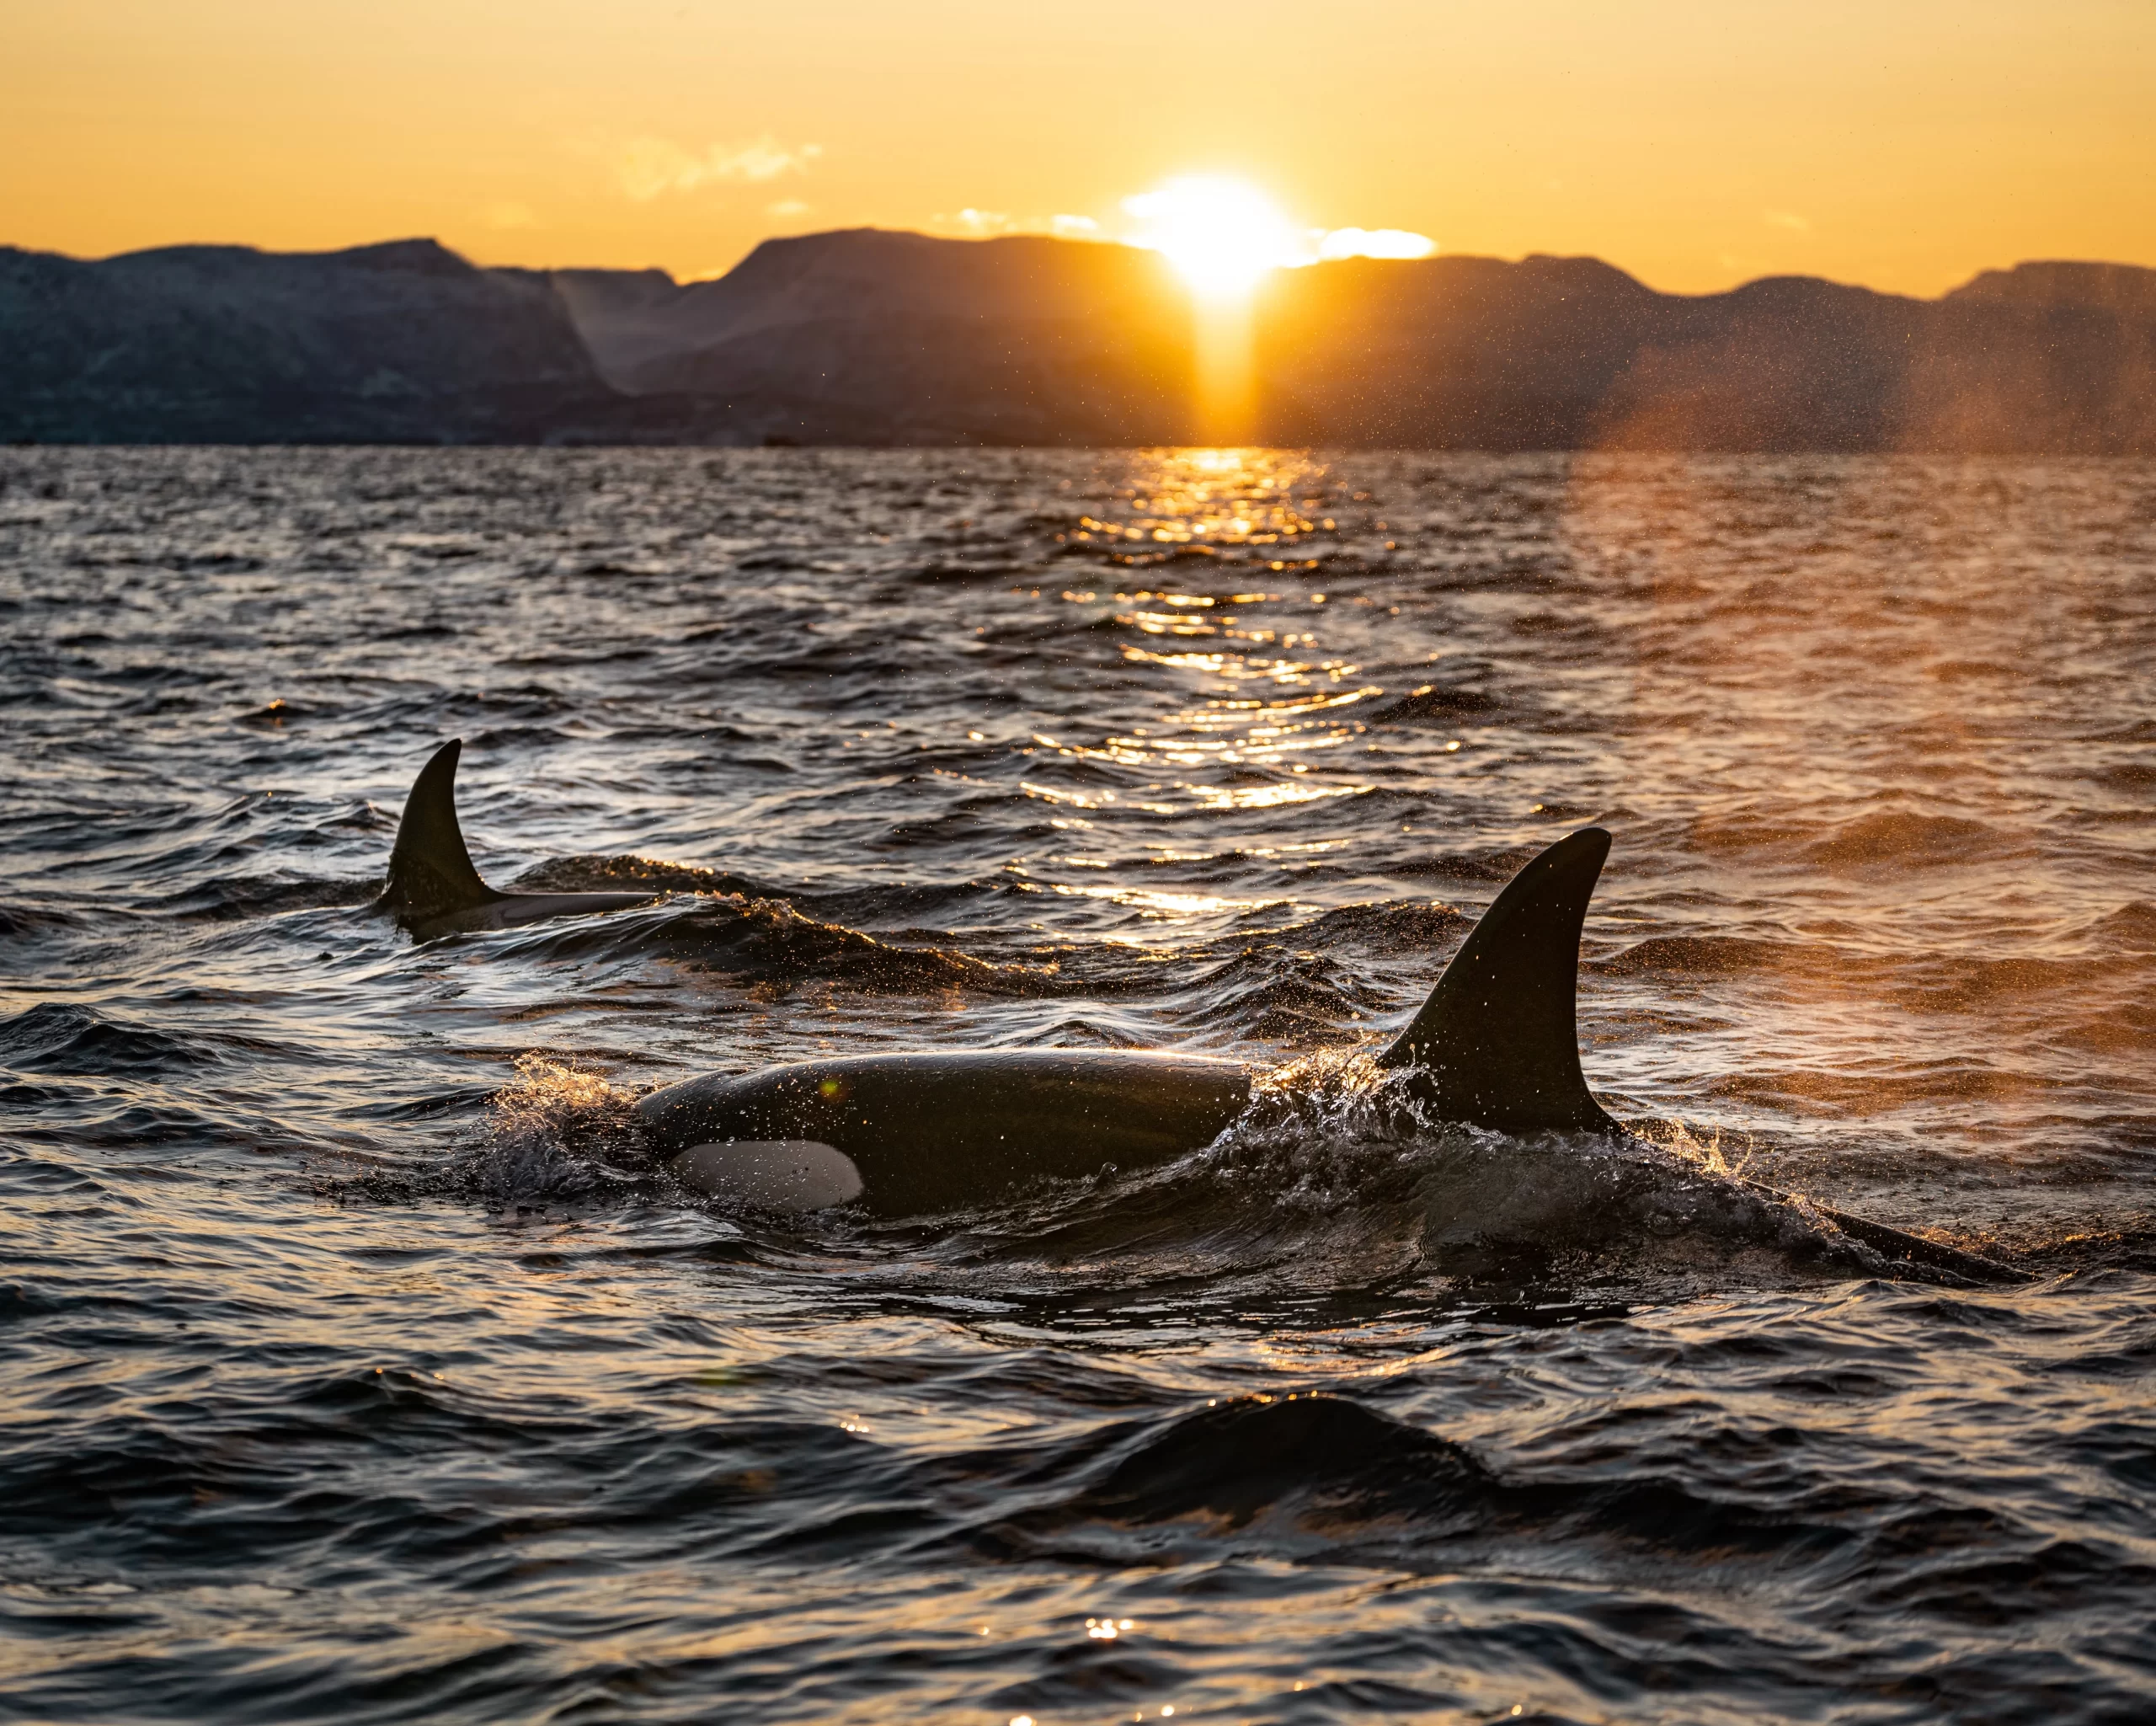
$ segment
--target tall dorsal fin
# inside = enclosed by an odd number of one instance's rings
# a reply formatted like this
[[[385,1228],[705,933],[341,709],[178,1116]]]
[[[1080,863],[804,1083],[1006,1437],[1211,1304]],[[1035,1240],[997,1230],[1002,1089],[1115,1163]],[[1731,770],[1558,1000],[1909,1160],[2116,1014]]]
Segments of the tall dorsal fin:
[[[1519,870],[1470,932],[1412,1024],[1376,1061],[1381,1067],[1418,1066],[1424,1070],[1417,1092],[1446,1119],[1514,1131],[1541,1129],[1613,1130],[1615,1125],[1589,1094],[1580,1065],[1575,1019],[1578,951],[1585,911],[1612,842],[1608,831],[1590,826],[1552,845]]]
[[[489,904],[502,897],[484,884],[472,862],[459,825],[455,805],[455,777],[461,753],[461,740],[452,740],[439,748],[421,771],[408,794],[389,861],[388,877],[382,906],[402,922],[424,921]]]

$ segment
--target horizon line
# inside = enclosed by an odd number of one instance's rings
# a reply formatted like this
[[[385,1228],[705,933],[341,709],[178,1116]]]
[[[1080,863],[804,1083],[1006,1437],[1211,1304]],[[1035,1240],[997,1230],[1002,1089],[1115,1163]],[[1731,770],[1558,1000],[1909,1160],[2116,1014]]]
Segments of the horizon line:
[[[177,241],[93,256],[0,242],[0,250],[94,265],[168,253],[191,251],[242,251],[264,257],[328,258],[400,246],[430,246],[476,270],[548,275],[579,271],[594,274],[659,275],[681,288],[724,280],[767,247],[870,233],[916,239],[935,245],[985,246],[1017,241],[1086,248],[1110,247],[1159,255],[1157,250],[1123,238],[1025,232],[987,235],[940,235],[917,229],[866,223],[794,234],[767,234],[725,270],[705,274],[680,274],[663,265],[487,264],[431,235],[408,234],[327,248],[278,248],[246,241]],[[1356,256],[1273,266],[1273,274],[1342,267],[1422,268],[1464,263],[1488,263],[1515,267],[1535,262],[1588,263],[1609,270],[1662,297],[1699,300],[1716,298],[1773,281],[1813,281],[1888,298],[1927,302],[1948,297],[1988,275],[2009,274],[2025,268],[2056,266],[2134,271],[2156,275],[2156,266],[2105,259],[2030,258],[1979,268],[1964,281],[1932,297],[1789,270],[1750,277],[1729,287],[1695,292],[1656,288],[1638,275],[1596,254],[1532,251],[1516,256],[1438,249],[1428,257],[1410,259]]]

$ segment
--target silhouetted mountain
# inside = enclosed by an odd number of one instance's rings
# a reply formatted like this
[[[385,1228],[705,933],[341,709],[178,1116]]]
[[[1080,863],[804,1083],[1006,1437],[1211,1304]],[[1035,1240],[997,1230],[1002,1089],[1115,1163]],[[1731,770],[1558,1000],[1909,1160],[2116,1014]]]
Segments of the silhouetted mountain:
[[[1771,278],[1708,297],[1664,296],[1593,259],[1447,257],[1411,262],[1354,259],[1276,274],[1257,307],[1257,438],[1267,442],[1447,447],[2103,452],[2156,452],[2156,272],[2124,265],[2048,263],[1988,273],[1936,302],[1794,277]],[[788,405],[804,442],[838,419],[873,441],[1177,442],[1191,436],[1189,306],[1159,259],[1129,249],[1037,238],[958,242],[862,230],[766,243],[724,279],[668,290],[652,273],[578,272],[563,291],[602,370],[623,388]]]
[[[511,434],[575,396],[605,393],[572,323],[552,291],[481,271],[433,242],[416,239],[326,254],[266,254],[246,248],[188,246],[133,254],[93,264],[9,249],[0,253],[0,424],[8,436],[94,441],[307,441],[326,437],[419,439]]]
[[[558,271],[554,277],[603,373],[623,390],[792,403],[809,417],[881,427],[878,441],[1127,444],[1184,441],[1191,434],[1189,306],[1186,293],[1157,254],[1125,248],[1021,236],[968,243],[867,229],[765,242],[727,276],[662,292],[647,272]]]
[[[478,269],[431,240],[407,240],[327,254],[275,254],[238,247],[180,246],[88,262],[0,247],[0,440],[102,442],[485,442],[699,441],[728,435],[708,402],[626,398],[602,381],[560,295],[548,279]]]
[[[91,262],[0,249],[0,438],[110,441],[1173,444],[1193,436],[1192,306],[1159,257],[1121,247],[1021,237],[969,243],[862,229],[767,242],[722,279],[681,285],[659,270],[481,270],[426,240],[307,256],[186,247]],[[1275,443],[1476,447],[2156,453],[2156,271],[2116,265],[2038,262],[1985,274],[1935,302],[1785,276],[1710,296],[1666,296],[1593,259],[1447,257],[1410,262],[1354,259],[1276,274],[1255,305],[1256,438]]]
[[[2009,270],[1987,270],[1945,297],[1948,301],[2014,305],[2031,311],[2079,310],[2107,312],[2146,322],[2156,320],[2156,270],[2129,265],[2100,263],[2046,261],[2021,263]]]

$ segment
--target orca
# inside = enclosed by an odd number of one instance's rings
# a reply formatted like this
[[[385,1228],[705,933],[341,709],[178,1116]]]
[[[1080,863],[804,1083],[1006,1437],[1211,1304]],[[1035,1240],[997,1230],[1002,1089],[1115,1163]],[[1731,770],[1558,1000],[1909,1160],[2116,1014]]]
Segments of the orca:
[[[558,917],[610,911],[648,904],[660,895],[651,891],[501,893],[483,883],[471,859],[456,812],[454,789],[462,742],[458,738],[442,744],[423,767],[408,795],[389,860],[385,890],[370,910],[390,916],[419,938],[430,939],[451,933],[504,928]]]
[[[745,1076],[706,1075],[655,1091],[638,1105],[662,1156],[677,1158],[677,1172],[708,1192],[789,1190],[789,1209],[853,1201],[892,1216],[966,1208],[1038,1176],[1068,1178],[1155,1166],[1209,1145],[1246,1110],[1261,1066],[1214,1055],[1116,1049],[947,1051],[846,1056],[782,1066]],[[1442,1119],[1507,1130],[1621,1131],[1587,1090],[1573,1028],[1578,943],[1588,900],[1611,842],[1607,832],[1590,827],[1556,843],[1518,871],[1469,935],[1417,1017],[1377,1060],[1381,1067],[1410,1067],[1407,1090]]]
[[[1041,1178],[1071,1178],[1155,1167],[1207,1147],[1245,1113],[1262,1066],[1230,1058],[1170,1050],[1010,1049],[874,1054],[793,1062],[744,1075],[705,1074],[650,1092],[636,1104],[652,1152],[687,1185],[715,1198],[787,1213],[851,1205],[884,1218],[947,1213],[991,1203]],[[1472,928],[1414,1018],[1374,1059],[1431,1119],[1517,1135],[1549,1131],[1626,1136],[1588,1089],[1580,1059],[1576,1025],[1578,954],[1587,910],[1613,842],[1605,829],[1587,826],[1553,843],[1521,868]],[[408,798],[378,906],[422,938],[648,905],[656,893],[503,893],[488,887],[473,868],[455,814],[454,780],[461,743],[451,740],[430,759]],[[2027,1281],[2020,1270],[1809,1200],[1810,1210],[1895,1265],[1980,1283]],[[1785,1204],[1790,1194],[1736,1177],[1732,1185]]]
[[[712,1195],[798,1211],[854,1203],[878,1216],[901,1216],[973,1208],[1041,1177],[1073,1178],[1158,1165],[1206,1147],[1244,1113],[1262,1067],[1231,1059],[1177,1052],[1118,1050],[1001,1050],[867,1055],[792,1063],[742,1076],[706,1075],[653,1091],[637,1103],[657,1152],[687,1184]],[[1577,957],[1588,905],[1612,842],[1607,831],[1589,826],[1554,843],[1518,870],[1470,932],[1414,1018],[1374,1061],[1381,1070],[1403,1070],[1404,1088],[1432,1119],[1514,1134],[1547,1131],[1630,1136],[1592,1096],[1581,1065],[1576,1027]],[[1810,1210],[1894,1264],[1979,1283],[2025,1282],[2025,1275],[1995,1261],[1811,1200]],[[1785,1205],[1791,1195],[1739,1176],[1731,1184]]]

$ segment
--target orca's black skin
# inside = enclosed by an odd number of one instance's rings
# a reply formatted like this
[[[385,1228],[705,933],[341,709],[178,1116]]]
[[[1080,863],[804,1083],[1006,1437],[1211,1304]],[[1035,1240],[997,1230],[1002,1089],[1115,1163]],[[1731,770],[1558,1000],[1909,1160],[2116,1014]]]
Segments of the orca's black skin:
[[[407,798],[389,862],[385,890],[371,909],[391,916],[420,939],[470,931],[503,928],[557,917],[609,911],[647,904],[659,895],[652,892],[503,893],[487,886],[472,865],[456,815],[453,792],[462,740],[452,740],[440,746],[423,768]]]
[[[970,1208],[1038,1176],[1075,1178],[1162,1163],[1210,1143],[1246,1109],[1256,1069],[1239,1061],[1165,1051],[1108,1050],[1012,1050],[878,1055],[790,1064],[740,1077],[707,1075],[654,1092],[638,1105],[662,1157],[702,1146],[830,1146],[859,1173],[861,1202],[879,1215],[904,1216]]]
[[[1074,1178],[1161,1164],[1210,1144],[1246,1107],[1257,1068],[1241,1061],[1169,1051],[1006,1050],[858,1055],[796,1063],[742,1076],[705,1075],[654,1092],[638,1104],[656,1152],[705,1190],[798,1210],[853,1201],[883,1216],[928,1214],[989,1203],[1036,1177]],[[1518,870],[1467,937],[1419,1013],[1375,1063],[1406,1071],[1409,1090],[1436,1118],[1505,1131],[1625,1132],[1589,1093],[1580,1063],[1575,1021],[1578,952],[1586,911],[1612,842],[1607,831],[1589,826],[1553,844]],[[452,789],[460,745],[452,740],[431,758],[408,796],[381,906],[423,938],[648,904],[648,893],[498,894],[474,870],[456,820]],[[1889,1259],[1983,1283],[2026,1280],[2019,1271],[1874,1221],[1816,1205],[1813,1210]],[[1748,1189],[1786,1202],[1788,1195],[1744,1180]]]

